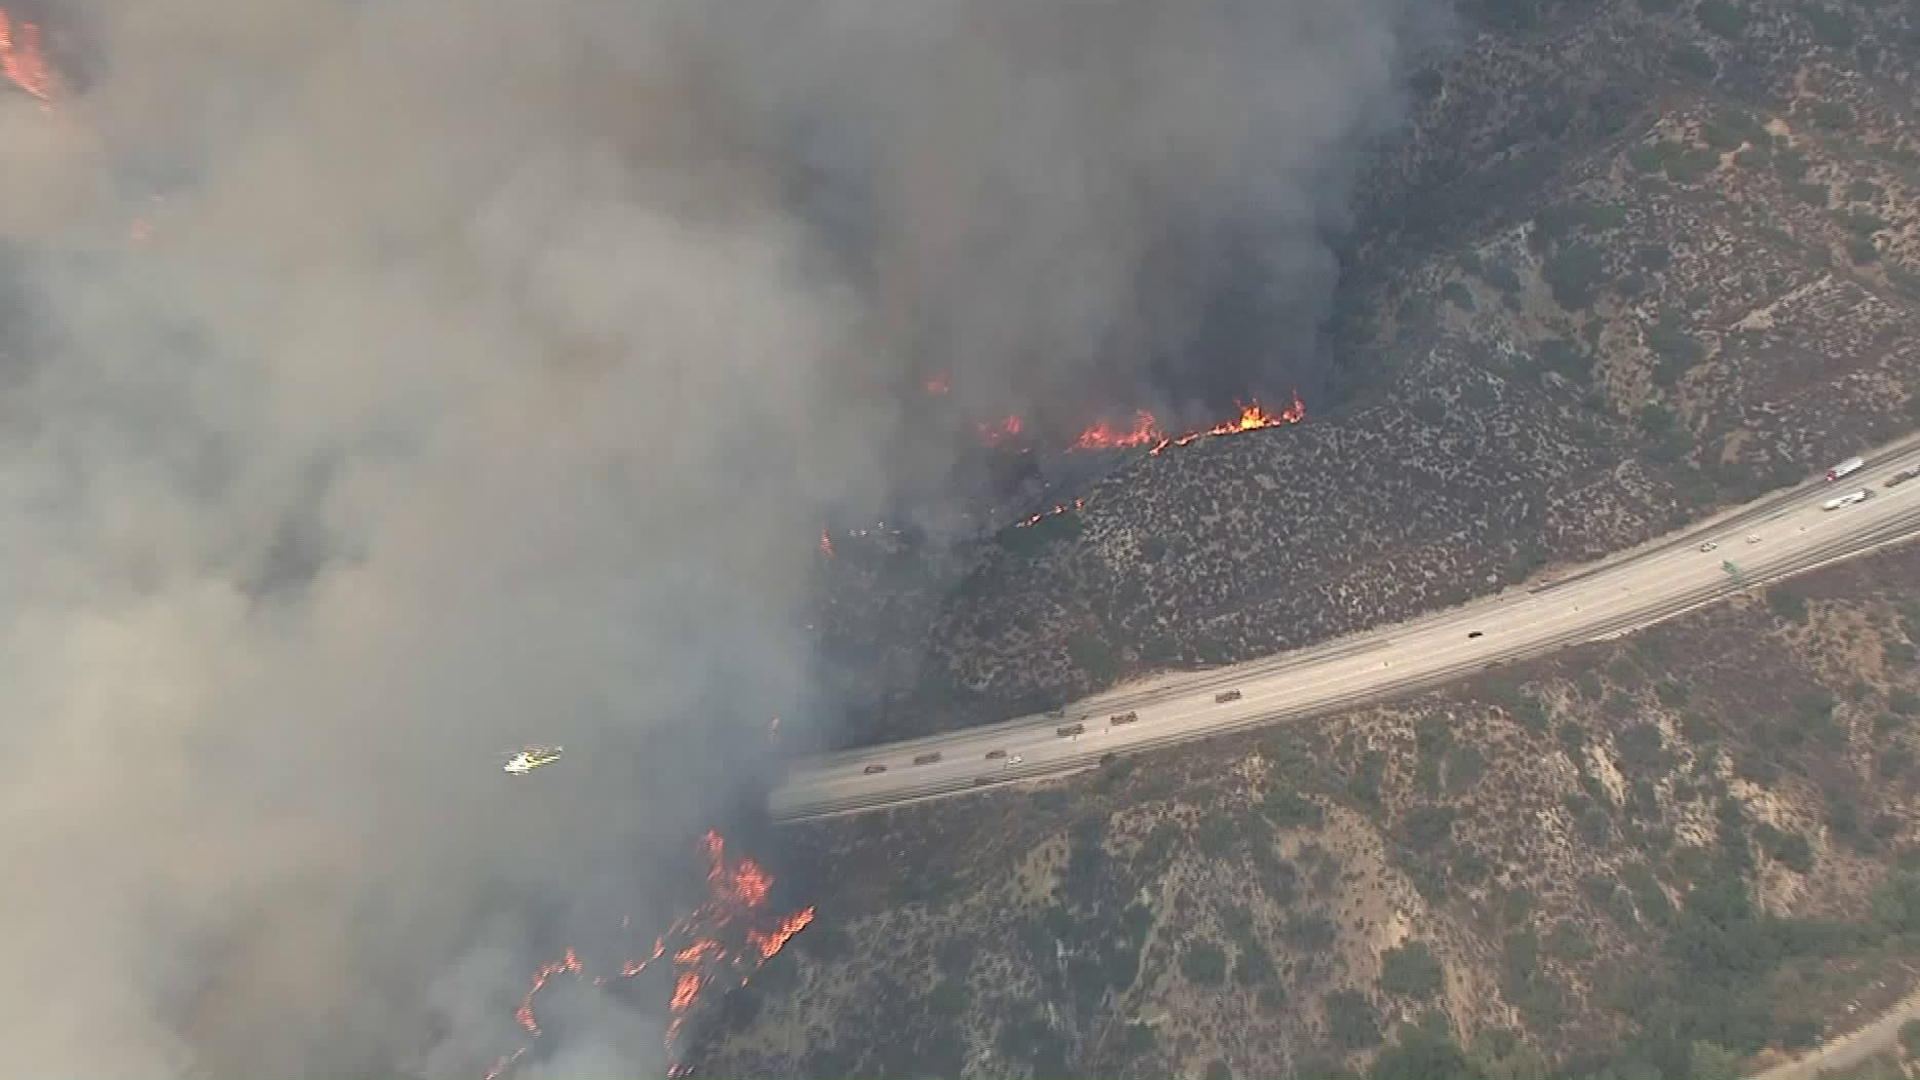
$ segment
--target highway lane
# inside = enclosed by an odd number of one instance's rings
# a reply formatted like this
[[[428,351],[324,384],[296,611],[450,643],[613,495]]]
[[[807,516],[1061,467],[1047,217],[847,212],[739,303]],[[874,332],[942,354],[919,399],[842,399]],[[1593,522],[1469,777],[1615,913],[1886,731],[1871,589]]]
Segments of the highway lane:
[[[1920,463],[1920,443],[1873,455],[1870,466],[1832,485],[1816,483],[1767,498],[1530,591],[1517,589],[1405,623],[1343,638],[1303,651],[1238,666],[1152,680],[1147,687],[1120,688],[1076,704],[1059,716],[1024,717],[985,727],[796,761],[768,804],[775,817],[788,820],[853,812],[978,790],[983,785],[1061,774],[1092,765],[1106,752],[1135,751],[1343,708],[1444,683],[1486,667],[1625,632],[1721,597],[1739,587],[1721,567],[1723,558],[1737,562],[1748,585],[1903,539],[1920,530],[1920,481],[1887,490],[1883,479],[1904,465]],[[1858,487],[1871,487],[1877,497],[1839,511],[1821,511],[1822,501]],[[984,755],[996,748],[1024,759],[1011,767]],[[1137,722],[1110,728],[1109,715],[1137,710]],[[1216,703],[1214,693],[1229,686],[1242,692],[1238,701]],[[1085,734],[1062,738],[1056,726],[1084,722]],[[915,755],[940,752],[938,763],[914,766]],[[1719,543],[1712,553],[1697,550],[1705,538]],[[868,776],[865,767],[886,765],[886,772]],[[1761,536],[1759,543],[1743,542],[1749,532]]]

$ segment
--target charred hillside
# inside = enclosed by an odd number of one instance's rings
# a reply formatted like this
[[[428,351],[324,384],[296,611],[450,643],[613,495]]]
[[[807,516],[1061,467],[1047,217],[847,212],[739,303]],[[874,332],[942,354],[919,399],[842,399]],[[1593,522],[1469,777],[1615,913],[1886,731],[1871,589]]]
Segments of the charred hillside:
[[[1304,423],[1135,458],[1080,492],[1084,508],[938,557],[898,542],[826,571],[830,600],[820,630],[854,707],[848,742],[915,735],[1048,705],[1154,667],[1240,660],[1467,599],[1550,564],[1628,545],[1714,508],[1805,477],[1831,458],[1912,424],[1920,356],[1920,130],[1908,66],[1920,51],[1913,15],[1896,6],[1618,0],[1600,5],[1484,4],[1484,30],[1460,53],[1414,81],[1425,96],[1405,137],[1370,177],[1339,317],[1337,374]]]

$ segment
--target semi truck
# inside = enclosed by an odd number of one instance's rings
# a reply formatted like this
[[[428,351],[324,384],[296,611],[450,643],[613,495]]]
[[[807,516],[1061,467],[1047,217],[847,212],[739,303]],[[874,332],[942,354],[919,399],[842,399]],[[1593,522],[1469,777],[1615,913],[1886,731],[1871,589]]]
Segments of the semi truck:
[[[1215,702],[1223,704],[1238,700],[1242,697],[1242,692],[1236,689],[1216,693],[1214,698]]]
[[[1906,467],[1886,479],[1884,487],[1892,488],[1920,476],[1920,465]]]
[[[1850,493],[1828,500],[1822,504],[1822,509],[1826,511],[1832,511],[1864,501],[1872,496],[1871,490],[1863,488]]]
[[[1865,463],[1862,457],[1857,456],[1846,459],[1826,472],[1825,481],[1833,482],[1862,468]]]

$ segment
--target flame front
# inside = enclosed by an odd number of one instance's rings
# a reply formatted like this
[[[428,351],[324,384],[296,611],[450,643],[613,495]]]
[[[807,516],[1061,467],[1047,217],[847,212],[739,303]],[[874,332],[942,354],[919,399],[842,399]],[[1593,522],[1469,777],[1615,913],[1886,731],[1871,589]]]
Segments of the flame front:
[[[1017,438],[1021,435],[1023,426],[1022,418],[1017,415],[1010,415],[995,424],[977,424],[976,428],[984,442],[990,446],[997,446]]]
[[[1235,404],[1239,411],[1234,418],[1209,428],[1192,430],[1176,436],[1168,434],[1160,428],[1154,415],[1146,410],[1136,411],[1131,427],[1117,427],[1104,420],[1087,427],[1068,447],[1069,451],[1123,449],[1152,444],[1151,453],[1157,454],[1169,446],[1184,446],[1204,437],[1232,434],[1296,423],[1305,419],[1306,407],[1296,391],[1290,405],[1277,414],[1266,412],[1257,400],[1249,404]],[[1023,431],[1023,421],[1017,414],[993,424],[977,424],[976,429],[986,445],[996,446],[1019,437]]]
[[[4,8],[0,8],[0,71],[22,90],[45,103],[52,102],[53,74],[41,50],[40,28],[34,23],[20,22],[16,28],[15,22]]]
[[[1089,428],[1081,434],[1074,444],[1075,449],[1096,449],[1125,448],[1147,444],[1164,438],[1152,413],[1143,410],[1136,413],[1133,428],[1123,431],[1111,428],[1104,421]]]
[[[812,906],[779,919],[764,929],[754,924],[743,930],[744,947],[734,948],[725,944],[726,931],[742,920],[757,920],[769,900],[773,878],[752,859],[743,857],[728,863],[723,836],[710,829],[700,841],[708,862],[709,899],[654,941],[650,956],[624,962],[612,978],[633,979],[669,953],[669,941],[685,941],[672,951],[671,962],[678,970],[668,1007],[673,1015],[665,1037],[670,1052],[685,1020],[703,992],[724,970],[741,987],[793,937],[811,923],[816,911]],[[553,977],[564,973],[584,978],[584,966],[570,948],[562,959],[545,964],[534,976],[515,1018],[531,1037],[540,1037],[541,1030],[534,1012],[534,999]],[[496,1080],[528,1053],[530,1043],[497,1060],[485,1077]],[[603,985],[609,976],[595,976],[593,985]],[[678,1075],[681,1065],[670,1066],[669,1075]]]

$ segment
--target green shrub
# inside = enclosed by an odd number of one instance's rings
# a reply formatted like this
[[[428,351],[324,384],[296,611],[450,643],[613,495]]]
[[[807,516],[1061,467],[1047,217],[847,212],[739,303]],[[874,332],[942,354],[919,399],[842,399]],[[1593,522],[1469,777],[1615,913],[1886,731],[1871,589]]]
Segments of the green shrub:
[[[1674,46],[1668,53],[1668,63],[1681,75],[1704,81],[1714,80],[1718,73],[1717,64],[1705,50],[1689,43]]]
[[[1344,1051],[1361,1050],[1378,1044],[1383,1040],[1374,1008],[1363,994],[1349,989],[1327,994],[1324,1000],[1328,1020],[1329,1036],[1336,1047]]]
[[[1213,987],[1222,985],[1225,980],[1227,968],[1225,952],[1219,945],[1208,941],[1198,941],[1188,944],[1182,954],[1180,965],[1183,974],[1189,981],[1201,986]]]
[[[1784,586],[1775,586],[1767,589],[1767,602],[1770,609],[1777,617],[1789,622],[1804,624],[1808,618],[1807,602],[1804,596]]]
[[[1579,963],[1593,958],[1595,952],[1591,939],[1569,921],[1561,921],[1556,924],[1543,943],[1543,947],[1548,954],[1567,963]]]
[[[1842,130],[1853,124],[1853,115],[1851,109],[1842,103],[1830,101],[1814,101],[1809,106],[1809,114],[1815,125],[1828,130]]]
[[[1605,275],[1604,258],[1597,249],[1584,243],[1574,242],[1548,259],[1541,273],[1559,305],[1569,311],[1584,311],[1590,308],[1597,298],[1599,287]]]
[[[1664,737],[1658,726],[1645,722],[1632,725],[1615,735],[1614,744],[1622,770],[1629,777],[1657,777],[1664,774],[1670,766],[1670,756],[1664,748]]]
[[[1726,0],[1702,0],[1695,11],[1695,17],[1703,29],[1718,36],[1729,39],[1738,38],[1744,31],[1747,21],[1745,12]]]
[[[1844,13],[1831,10],[1817,3],[1806,3],[1801,6],[1801,12],[1810,24],[1815,40],[1826,47],[1843,50],[1852,48],[1856,39],[1855,28],[1850,18]]]
[[[1421,941],[1411,941],[1384,952],[1379,985],[1384,992],[1416,999],[1425,999],[1438,992],[1444,983],[1444,973],[1441,963],[1432,953],[1428,945]]]

